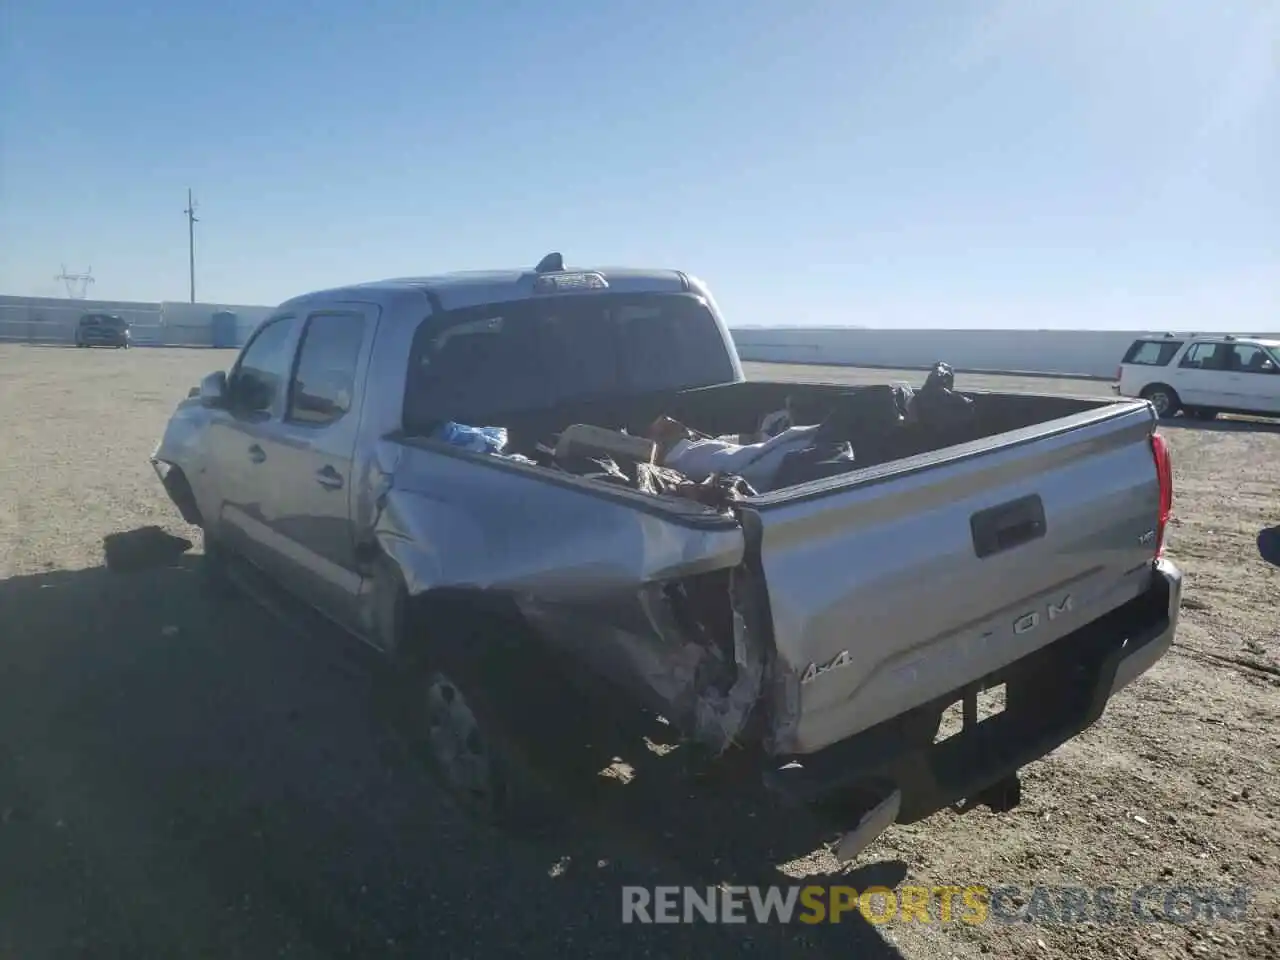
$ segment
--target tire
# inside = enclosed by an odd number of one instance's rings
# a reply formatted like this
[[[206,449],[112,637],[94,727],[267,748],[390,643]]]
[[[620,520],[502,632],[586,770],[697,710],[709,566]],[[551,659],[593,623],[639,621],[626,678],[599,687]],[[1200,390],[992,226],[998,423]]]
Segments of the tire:
[[[450,675],[426,667],[415,674],[412,685],[417,698],[415,740],[438,783],[466,815],[488,825],[519,833],[539,833],[552,823],[551,804],[523,750],[506,733],[486,692],[475,684],[465,690]]]
[[[518,835],[542,835],[559,821],[561,812],[502,707],[510,702],[500,677],[537,677],[536,673],[510,666],[496,626],[464,610],[436,613],[425,619],[432,634],[427,643],[410,648],[405,641],[421,632],[412,626],[407,597],[398,574],[386,560],[378,562],[375,576],[387,586],[378,620],[398,634],[394,649],[396,715],[417,761],[422,762],[453,803],[470,819]]]
[[[1176,392],[1169,386],[1162,384],[1153,384],[1143,389],[1140,396],[1152,404],[1158,416],[1162,419],[1168,419],[1174,417],[1181,408],[1181,402]]]

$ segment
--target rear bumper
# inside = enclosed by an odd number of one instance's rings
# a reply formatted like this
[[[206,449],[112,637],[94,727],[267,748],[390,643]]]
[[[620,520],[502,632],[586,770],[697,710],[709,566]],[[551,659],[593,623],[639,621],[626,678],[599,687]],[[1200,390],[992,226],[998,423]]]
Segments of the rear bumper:
[[[1090,727],[1102,714],[1109,699],[1152,666],[1172,647],[1180,607],[1182,574],[1172,562],[1162,559],[1153,565],[1150,588],[1134,600],[989,677],[960,687],[941,697],[814,754],[801,757],[767,777],[770,786],[805,802],[861,797],[872,803],[896,790],[902,793],[896,822],[918,821],[945,807],[976,796]],[[942,712],[953,703],[975,697],[980,689],[1005,684],[1005,710],[937,744],[933,743]]]
[[[1182,589],[1182,571],[1168,559],[1158,561],[1153,572],[1154,590],[1167,596],[1167,611],[1165,623],[1152,627],[1144,643],[1139,636],[1122,648],[1116,660],[1107,699],[1147,671],[1168,652],[1173,643],[1180,608]],[[1097,711],[1099,716],[1105,704],[1105,699]]]
[[[123,336],[113,336],[89,335],[80,337],[77,342],[89,346],[111,346],[116,347],[127,346],[130,342],[130,338]]]

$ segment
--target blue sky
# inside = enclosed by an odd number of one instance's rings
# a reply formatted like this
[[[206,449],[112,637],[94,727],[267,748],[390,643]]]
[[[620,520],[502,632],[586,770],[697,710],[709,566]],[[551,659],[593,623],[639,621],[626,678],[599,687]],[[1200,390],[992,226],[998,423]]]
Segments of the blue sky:
[[[0,293],[58,295],[58,269],[92,267],[102,299],[187,299],[186,187],[197,191],[197,298],[215,303],[275,303],[302,291],[352,281],[463,268],[529,266],[552,248],[574,263],[674,266],[707,279],[732,324],[862,324],[876,326],[1280,329],[1280,0],[837,0],[545,3],[382,0],[265,4],[236,0],[117,5],[101,0],[8,0],[0,17]]]

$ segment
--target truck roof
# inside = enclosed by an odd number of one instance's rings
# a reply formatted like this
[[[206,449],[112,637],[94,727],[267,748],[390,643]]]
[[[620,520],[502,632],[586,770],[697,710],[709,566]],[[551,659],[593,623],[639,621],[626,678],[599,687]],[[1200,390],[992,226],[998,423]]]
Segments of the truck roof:
[[[610,291],[622,293],[657,292],[688,292],[698,283],[681,271],[669,269],[645,269],[614,267],[573,267],[560,270],[523,269],[462,271],[413,277],[404,277],[365,282],[302,295],[285,302],[291,303],[322,297],[345,296],[349,298],[413,291],[423,292],[437,301],[443,309],[451,309],[488,303],[522,299],[533,295],[535,282],[540,277],[570,278],[576,275],[596,275],[602,278]]]

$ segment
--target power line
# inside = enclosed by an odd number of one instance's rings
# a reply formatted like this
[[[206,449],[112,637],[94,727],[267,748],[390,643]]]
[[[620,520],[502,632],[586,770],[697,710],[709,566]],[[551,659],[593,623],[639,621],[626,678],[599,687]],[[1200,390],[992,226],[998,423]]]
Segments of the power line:
[[[190,302],[195,304],[195,267],[194,244],[194,224],[199,221],[195,215],[196,205],[193,199],[192,190],[188,188],[188,207],[183,211],[188,219],[189,233],[189,264],[190,286]]]
[[[64,282],[69,298],[76,299],[85,299],[87,295],[87,289],[89,285],[95,282],[91,267],[83,273],[70,274],[63,263],[60,274],[53,279]]]

